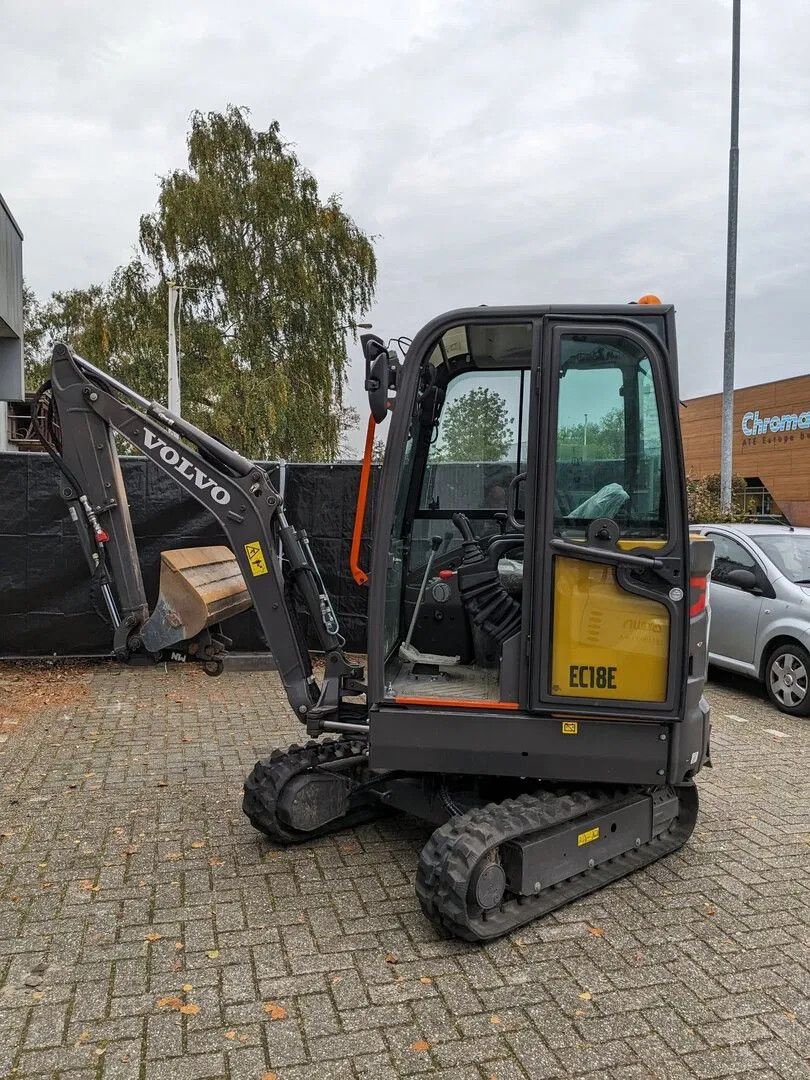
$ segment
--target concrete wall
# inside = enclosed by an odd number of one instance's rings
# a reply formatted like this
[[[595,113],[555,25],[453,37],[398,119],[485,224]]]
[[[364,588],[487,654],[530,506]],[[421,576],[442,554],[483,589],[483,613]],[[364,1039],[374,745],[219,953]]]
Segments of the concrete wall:
[[[23,363],[22,250],[23,235],[5,202],[0,195],[0,401],[22,400],[24,396]]]

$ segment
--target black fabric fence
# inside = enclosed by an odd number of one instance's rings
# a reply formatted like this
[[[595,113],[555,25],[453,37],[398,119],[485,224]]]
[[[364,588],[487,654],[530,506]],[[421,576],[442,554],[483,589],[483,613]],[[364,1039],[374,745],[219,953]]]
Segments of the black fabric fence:
[[[0,453],[0,656],[104,654],[111,650],[112,630],[98,612],[91,595],[89,575],[75,531],[57,489],[58,470],[45,453]],[[349,570],[349,551],[359,473],[359,464],[287,465],[285,500],[289,522],[306,530],[350,650],[365,649],[367,590],[355,585]],[[214,517],[144,457],[122,458],[122,466],[149,606],[157,597],[161,550],[228,542]],[[223,628],[233,640],[235,650],[261,650],[266,648],[253,610],[227,621]],[[373,482],[365,531],[371,528],[374,492]],[[268,466],[273,483],[279,486],[279,466]],[[362,565],[368,566],[368,535],[362,547]]]

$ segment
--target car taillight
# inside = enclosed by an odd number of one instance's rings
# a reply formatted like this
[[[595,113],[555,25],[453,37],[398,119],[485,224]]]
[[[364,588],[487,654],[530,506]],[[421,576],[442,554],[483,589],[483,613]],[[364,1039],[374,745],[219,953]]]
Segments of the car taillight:
[[[707,606],[708,598],[708,577],[690,577],[690,607],[689,612],[690,618],[695,617],[703,612]]]

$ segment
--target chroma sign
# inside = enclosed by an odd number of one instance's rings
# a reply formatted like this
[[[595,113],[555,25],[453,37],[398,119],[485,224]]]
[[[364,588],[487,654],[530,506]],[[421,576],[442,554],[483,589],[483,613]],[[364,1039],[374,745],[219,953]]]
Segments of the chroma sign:
[[[761,417],[758,410],[746,412],[743,416],[741,426],[743,434],[747,437],[752,437],[772,433],[780,433],[790,431],[810,429],[810,410],[799,413],[790,413],[774,416]]]

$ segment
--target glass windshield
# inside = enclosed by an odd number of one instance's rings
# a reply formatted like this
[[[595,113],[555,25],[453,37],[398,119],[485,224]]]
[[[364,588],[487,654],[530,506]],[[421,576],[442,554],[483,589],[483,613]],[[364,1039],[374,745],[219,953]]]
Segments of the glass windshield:
[[[751,536],[766,555],[777,567],[784,576],[795,583],[810,584],[810,534],[787,533],[781,534],[763,534]]]

